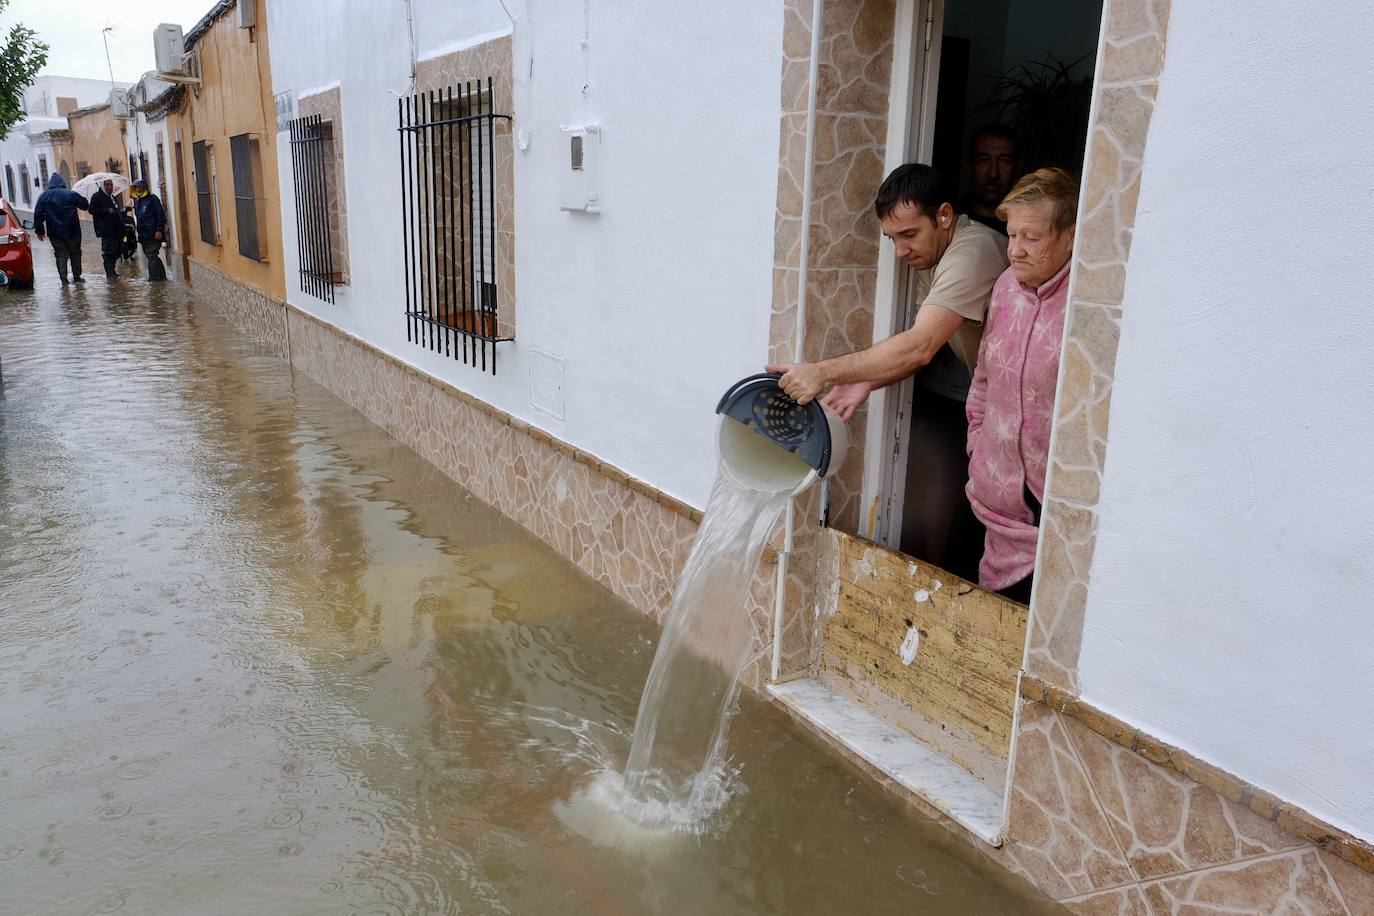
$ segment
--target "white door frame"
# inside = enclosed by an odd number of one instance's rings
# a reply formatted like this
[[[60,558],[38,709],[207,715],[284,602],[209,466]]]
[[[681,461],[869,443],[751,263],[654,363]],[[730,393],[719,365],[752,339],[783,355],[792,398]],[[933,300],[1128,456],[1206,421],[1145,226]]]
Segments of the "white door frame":
[[[933,133],[945,0],[897,0],[885,160],[885,174],[909,161],[930,162],[933,149]],[[861,505],[865,510],[860,522],[860,535],[894,548],[900,541],[913,384],[910,378],[874,392],[869,398]],[[880,244],[874,308],[873,337],[875,343],[909,327],[915,309],[908,296],[908,270],[897,262],[892,244]]]

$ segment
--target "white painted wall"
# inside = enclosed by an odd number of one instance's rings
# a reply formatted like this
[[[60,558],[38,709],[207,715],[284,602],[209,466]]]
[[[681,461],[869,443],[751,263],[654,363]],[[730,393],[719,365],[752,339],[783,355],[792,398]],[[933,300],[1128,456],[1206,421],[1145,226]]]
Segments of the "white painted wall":
[[[112,87],[127,88],[130,84],[126,82],[111,83],[111,81],[53,75],[40,75],[22,94],[25,113],[37,117],[58,117],[57,97],[71,97],[76,99],[79,108],[107,102]]]
[[[298,292],[290,145],[279,143],[287,283],[292,303],[696,506],[704,505],[714,473],[713,406],[730,381],[761,369],[767,350],[778,145],[782,11],[778,1],[748,4],[711,0],[684,5],[507,1],[516,25],[516,129],[529,133],[529,149],[516,155],[517,341],[501,346],[496,379],[405,341],[395,99],[407,89],[410,70],[405,2],[367,4],[341,19],[329,3],[273,0],[268,5],[275,92],[341,83],[352,281],[331,306]],[[557,178],[568,156],[558,127],[587,119],[604,124],[601,216],[572,215],[558,209]],[[454,6],[436,0],[414,0],[419,57],[513,28],[498,0]],[[530,407],[527,358],[532,347],[566,357],[566,420],[559,421]]]
[[[1342,4],[1306,5],[1264,0],[1223,16],[1211,3],[1173,5],[1166,63],[1150,134],[1130,264],[1111,418],[1111,434],[1081,659],[1082,694],[1091,702],[1366,839],[1374,839],[1374,602],[1374,364],[1369,357],[1374,320],[1374,72],[1367,66],[1374,21]]]

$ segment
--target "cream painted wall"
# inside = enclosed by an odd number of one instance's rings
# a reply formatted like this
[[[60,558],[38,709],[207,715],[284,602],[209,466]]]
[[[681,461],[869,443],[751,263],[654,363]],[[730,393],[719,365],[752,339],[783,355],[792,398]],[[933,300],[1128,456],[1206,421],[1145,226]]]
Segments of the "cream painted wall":
[[[278,143],[290,302],[698,507],[704,505],[714,473],[714,405],[729,382],[761,369],[767,349],[779,132],[782,7],[779,0],[750,4],[711,0],[691,4],[543,3],[505,0],[514,16],[516,130],[529,140],[515,160],[515,215],[518,322],[515,343],[501,345],[496,378],[405,341],[396,99],[407,90],[410,72],[406,3],[370,4],[342,20],[321,0],[268,3],[275,91],[304,91],[340,82],[353,285],[339,288],[333,306],[299,292],[290,150]],[[467,4],[459,15],[439,0],[414,0],[416,49],[421,58],[513,30],[498,0]],[[569,155],[559,126],[586,120],[604,124],[602,215],[569,214],[558,209],[557,181]],[[565,420],[530,407],[529,356],[534,347],[566,358]]]
[[[1096,556],[1093,564],[1080,668],[1084,699],[1366,839],[1374,839],[1374,607],[1374,365],[1369,356],[1374,330],[1374,73],[1368,65],[1374,20],[1343,4],[1306,5],[1263,0],[1238,11],[1203,3],[1172,6],[1166,62],[1148,143],[1124,305]]]

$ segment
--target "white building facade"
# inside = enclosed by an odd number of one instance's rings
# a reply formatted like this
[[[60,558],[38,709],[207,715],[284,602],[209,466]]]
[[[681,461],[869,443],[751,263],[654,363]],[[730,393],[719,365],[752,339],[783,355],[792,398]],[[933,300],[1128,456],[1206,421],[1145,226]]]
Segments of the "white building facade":
[[[65,157],[61,142],[68,127],[66,116],[70,111],[107,102],[113,88],[125,89],[131,84],[43,74],[21,94],[26,117],[15,125],[0,143],[0,169],[4,170],[4,184],[0,186],[0,192],[20,211],[31,212],[33,203],[53,172],[61,172]],[[74,176],[74,163],[67,162],[67,172]]]

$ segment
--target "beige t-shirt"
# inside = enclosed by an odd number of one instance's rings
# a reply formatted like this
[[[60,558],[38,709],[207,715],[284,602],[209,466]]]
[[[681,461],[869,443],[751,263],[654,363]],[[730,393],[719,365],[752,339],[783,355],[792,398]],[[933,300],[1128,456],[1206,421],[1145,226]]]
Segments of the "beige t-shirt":
[[[917,272],[914,292],[919,308],[931,303],[945,308],[965,318],[947,345],[967,369],[970,377],[975,367],[990,296],[996,280],[1009,267],[1006,236],[961,214],[957,219],[954,235],[948,247],[934,268]],[[953,396],[953,392],[941,392]]]

